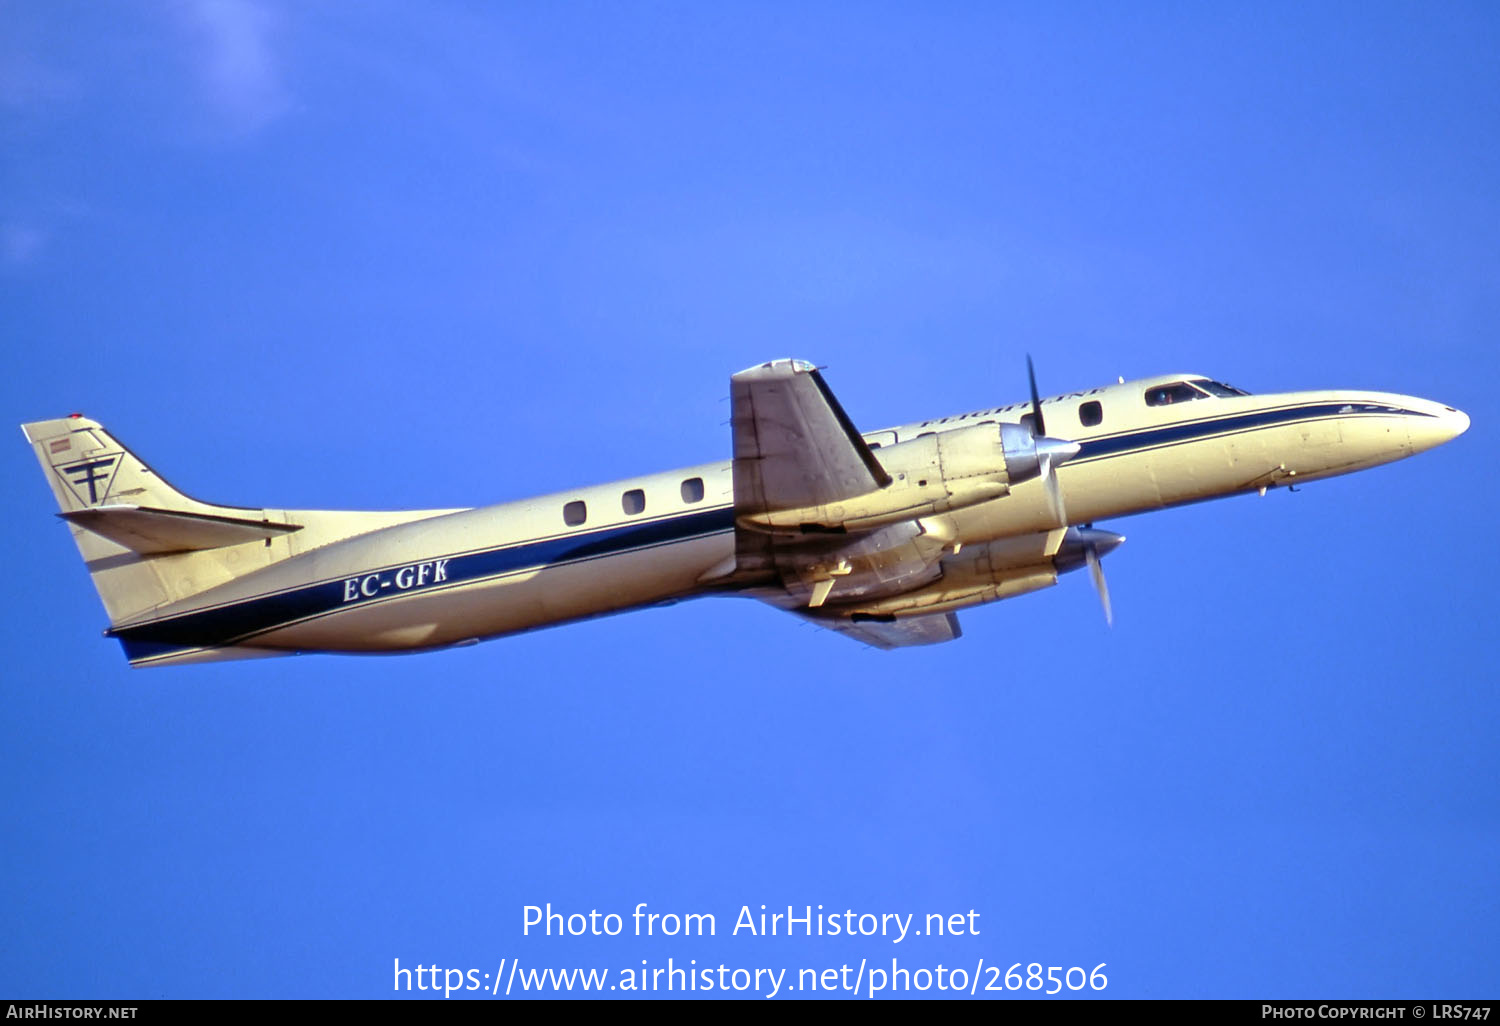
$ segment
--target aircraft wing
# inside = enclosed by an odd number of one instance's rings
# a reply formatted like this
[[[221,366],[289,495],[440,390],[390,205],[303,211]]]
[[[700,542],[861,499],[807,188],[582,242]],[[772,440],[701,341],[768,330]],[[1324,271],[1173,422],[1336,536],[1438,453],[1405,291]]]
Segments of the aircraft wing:
[[[836,552],[849,546],[849,536],[841,528],[812,531],[804,526],[801,537],[758,530],[745,523],[746,518],[763,518],[765,514],[834,506],[884,488],[893,482],[812,364],[785,358],[740,371],[731,377],[734,507],[737,522],[735,567],[738,575],[775,574],[781,585],[762,597],[774,605],[797,612],[821,606],[835,579],[822,577],[807,595],[807,587],[789,588],[786,582],[800,572],[795,567],[823,552]],[[813,622],[881,650],[954,640],[962,634],[955,614],[930,614],[883,619],[829,615],[806,617]]]
[[[849,419],[815,367],[802,360],[777,360],[736,373],[731,378],[733,469],[736,515],[798,508],[843,501],[888,485],[891,479]]]
[[[957,615],[951,612],[897,618],[891,621],[865,620],[857,621],[845,618],[807,617],[813,622],[822,627],[837,631],[861,643],[884,650],[895,648],[936,644],[957,639],[962,633]]]

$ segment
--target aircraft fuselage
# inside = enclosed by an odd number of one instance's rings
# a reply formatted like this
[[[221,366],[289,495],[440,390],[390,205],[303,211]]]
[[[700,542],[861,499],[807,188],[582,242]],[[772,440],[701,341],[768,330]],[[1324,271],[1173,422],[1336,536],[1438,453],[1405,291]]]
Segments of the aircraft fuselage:
[[[378,652],[447,646],[702,594],[769,588],[773,582],[734,576],[735,516],[731,462],[723,461],[470,510],[442,513],[296,552],[297,535],[276,541],[291,546],[285,558],[169,605],[113,625],[133,662],[141,665],[292,651]],[[1124,383],[1044,400],[1047,431],[1078,443],[1079,452],[1056,470],[1068,523],[1082,523],[1351,472],[1411,455],[1450,439],[1468,425],[1464,414],[1435,402],[1388,393],[1319,391],[1265,395],[1226,395],[1148,406],[1141,397],[1153,384],[1196,380],[1186,375]],[[1026,551],[1029,539],[1045,539],[1061,529],[1037,480],[1018,483],[1005,495],[922,520],[922,530],[939,536],[943,554],[932,566],[957,589],[930,608],[957,608],[1050,584],[1063,563],[993,581],[1006,551]],[[914,438],[989,423],[1019,423],[1029,403],[863,433],[879,459]],[[992,580],[989,589],[963,590],[966,552]],[[867,603],[872,614],[906,607],[876,598]],[[834,583],[830,610],[842,600]]]

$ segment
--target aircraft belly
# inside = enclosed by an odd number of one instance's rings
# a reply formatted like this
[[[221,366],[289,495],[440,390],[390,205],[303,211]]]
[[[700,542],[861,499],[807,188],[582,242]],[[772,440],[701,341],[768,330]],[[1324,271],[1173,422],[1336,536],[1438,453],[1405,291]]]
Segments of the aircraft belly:
[[[1154,472],[1153,460],[1150,453],[1128,453],[1103,459],[1065,465],[1059,469],[1058,478],[1066,508],[1072,521],[1087,522],[1107,517],[1159,508],[1163,503]]]
[[[1241,463],[1254,461],[1254,443],[1242,443],[1240,435],[1205,439],[1156,451],[1154,455],[1154,475],[1163,506],[1192,502],[1222,494],[1241,485],[1254,475],[1245,473]]]
[[[533,585],[530,601],[540,608],[543,622],[586,617],[692,594],[701,590],[697,582],[702,575],[733,552],[733,534],[727,533],[548,568]]]
[[[451,644],[464,640],[517,631],[536,625],[532,609],[517,601],[526,581],[513,579],[475,583],[439,592],[415,593],[384,601],[354,606],[321,617],[274,630],[253,640],[254,645],[288,649],[363,652],[393,651]]]
[[[694,593],[698,576],[732,550],[729,534],[688,540],[637,551],[598,557],[575,563],[525,569],[494,578],[428,591],[412,591],[375,601],[363,602],[257,636],[251,644],[268,648],[370,652],[432,647],[514,633],[562,621],[600,615]]]

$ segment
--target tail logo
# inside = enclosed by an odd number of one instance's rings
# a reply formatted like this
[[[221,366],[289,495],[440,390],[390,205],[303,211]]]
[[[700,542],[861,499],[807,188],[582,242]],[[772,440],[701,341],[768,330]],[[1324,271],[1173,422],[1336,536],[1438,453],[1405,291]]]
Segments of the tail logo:
[[[91,456],[83,460],[57,466],[56,469],[82,504],[89,506],[97,505],[107,498],[124,453],[117,452]]]

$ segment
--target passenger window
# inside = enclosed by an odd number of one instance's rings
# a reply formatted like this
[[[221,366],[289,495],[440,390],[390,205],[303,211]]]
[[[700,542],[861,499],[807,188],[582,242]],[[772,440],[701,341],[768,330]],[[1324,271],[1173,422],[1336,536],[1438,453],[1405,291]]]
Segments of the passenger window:
[[[577,526],[583,524],[586,520],[586,505],[581,499],[567,503],[564,507],[563,513],[565,524],[569,526]]]
[[[1146,405],[1155,407],[1205,398],[1205,394],[1184,382],[1178,382],[1164,386],[1148,389],[1145,393],[1145,401]]]
[[[1085,427],[1091,427],[1099,425],[1102,421],[1102,404],[1098,401],[1090,401],[1081,405],[1079,409],[1079,416],[1081,424]]]
[[[704,499],[704,484],[701,478],[694,477],[683,481],[681,485],[681,498],[684,503],[696,503]]]
[[[622,500],[623,511],[628,515],[635,515],[643,512],[645,505],[645,497],[642,489],[634,489],[624,493]]]

